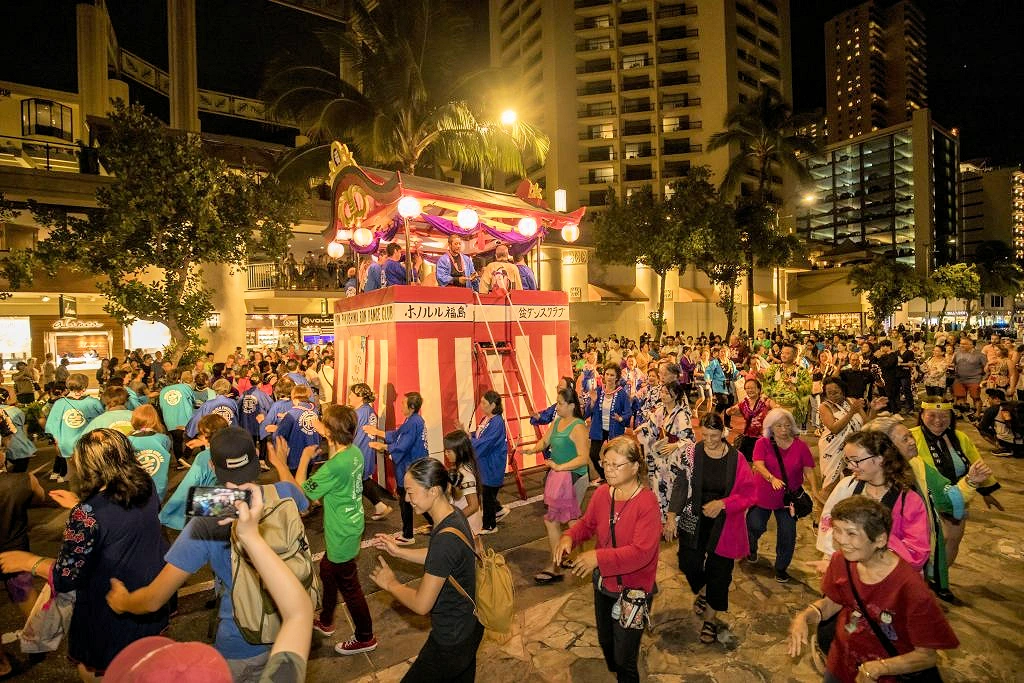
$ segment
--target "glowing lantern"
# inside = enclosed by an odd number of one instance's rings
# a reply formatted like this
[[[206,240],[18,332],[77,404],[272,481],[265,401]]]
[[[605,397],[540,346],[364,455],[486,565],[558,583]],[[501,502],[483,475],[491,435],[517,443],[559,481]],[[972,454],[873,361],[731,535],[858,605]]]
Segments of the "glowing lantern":
[[[341,257],[344,253],[344,247],[340,242],[333,241],[328,244],[326,250],[329,257],[333,259],[337,259]]]
[[[365,247],[372,243],[374,237],[373,232],[366,228],[360,227],[353,232],[353,240],[356,245],[360,247]]]
[[[399,200],[397,207],[399,214],[404,218],[408,219],[418,216],[422,211],[421,204],[415,197],[405,196]]]
[[[562,239],[567,242],[574,242],[578,239],[580,232],[578,226],[575,224],[567,224],[562,228],[561,233]]]
[[[537,233],[538,227],[537,221],[533,218],[528,216],[521,219],[520,220],[517,227],[517,231],[522,235],[526,237],[532,237]]]
[[[476,211],[470,208],[464,208],[457,213],[457,224],[464,230],[470,230],[476,227],[479,221],[479,217]]]

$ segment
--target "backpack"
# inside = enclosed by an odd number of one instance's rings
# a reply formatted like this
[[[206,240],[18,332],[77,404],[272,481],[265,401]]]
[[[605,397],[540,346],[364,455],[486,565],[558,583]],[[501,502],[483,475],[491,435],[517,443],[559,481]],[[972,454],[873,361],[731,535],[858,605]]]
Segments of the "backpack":
[[[449,575],[447,579],[459,593],[473,604],[475,616],[485,628],[500,633],[508,633],[511,629],[514,613],[514,587],[511,572],[504,557],[491,549],[478,551],[461,531],[452,527],[447,527],[439,533],[450,533],[458,537],[471,549],[477,561],[476,582],[476,598],[475,602],[453,576]]]
[[[315,569],[303,522],[294,499],[280,497],[274,485],[260,486],[264,499],[264,508],[259,525],[260,535],[295,575],[309,595],[315,612],[320,609],[323,591],[319,575]],[[247,556],[233,527],[231,537],[231,562],[232,584],[231,597],[235,622],[243,638],[250,644],[272,644],[281,628],[281,616],[268,591],[264,588],[261,577]]]

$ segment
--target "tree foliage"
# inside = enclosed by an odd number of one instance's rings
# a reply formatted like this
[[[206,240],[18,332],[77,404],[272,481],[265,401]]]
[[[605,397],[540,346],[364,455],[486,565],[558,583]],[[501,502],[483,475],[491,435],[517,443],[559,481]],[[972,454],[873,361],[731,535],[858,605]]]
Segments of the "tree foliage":
[[[656,330],[656,338],[660,338],[664,317],[665,277],[671,269],[685,269],[688,261],[688,234],[692,226],[693,213],[681,201],[664,202],[655,197],[649,185],[620,200],[610,188],[608,209],[598,215],[595,221],[595,244],[597,257],[606,263],[627,265],[644,264],[660,276],[659,307],[656,316],[652,317]]]
[[[974,264],[957,263],[946,265],[936,268],[926,280],[921,293],[929,302],[939,298],[943,298],[943,306],[939,315],[940,326],[948,307],[949,299],[963,299],[966,303],[968,322],[970,316],[972,301],[980,297],[981,289],[981,281]],[[935,299],[928,299],[933,295]]]
[[[413,2],[382,2],[359,0],[352,2],[350,18],[341,29],[321,32],[310,54],[285,53],[273,65],[263,87],[263,97],[268,101],[271,113],[280,119],[295,121],[312,140],[326,144],[336,138],[353,142],[366,161],[410,173],[425,165],[437,168],[446,162],[459,169],[479,169],[486,175],[495,170],[525,177],[527,158],[543,162],[549,148],[549,139],[542,131],[522,120],[502,125],[483,119],[466,97],[472,85],[483,86],[488,70],[475,70],[467,76],[459,76],[465,69],[467,45],[475,38],[469,17],[449,0],[417,0]]]
[[[53,272],[59,265],[101,276],[97,285],[106,298],[105,310],[124,325],[138,319],[164,322],[170,330],[172,361],[201,343],[197,333],[212,311],[210,292],[202,283],[201,266],[218,263],[241,268],[253,254],[278,258],[287,248],[291,225],[298,220],[301,199],[296,191],[284,188],[273,178],[261,178],[250,170],[230,170],[223,162],[207,154],[198,137],[167,132],[158,119],[146,114],[141,107],[119,104],[111,116],[111,134],[99,152],[105,166],[118,181],[97,191],[98,208],[77,215],[37,204],[29,205],[36,219],[50,230],[35,254]]]
[[[35,264],[30,250],[20,249],[12,249],[7,253],[0,255],[0,278],[5,284],[6,290],[15,290],[19,289],[31,280],[32,270]],[[0,192],[0,222],[9,222],[15,220],[21,213],[13,202],[7,200],[4,194]]]
[[[749,333],[754,331],[754,266],[771,267],[785,264],[799,246],[794,237],[780,234],[772,200],[772,191],[779,173],[789,173],[802,182],[808,179],[809,173],[799,159],[800,154],[814,154],[818,149],[813,139],[796,132],[803,122],[802,118],[793,116],[791,105],[784,101],[777,90],[762,84],[759,96],[729,109],[724,122],[725,130],[714,134],[709,138],[708,150],[713,151],[720,148],[737,149],[738,153],[731,159],[721,185],[723,195],[728,196],[740,191],[742,178],[752,175],[757,183],[752,194],[738,201],[737,221],[744,234],[740,243],[746,262]]]
[[[891,317],[900,306],[917,296],[920,290],[920,279],[912,266],[881,257],[868,264],[857,265],[849,272],[848,281],[852,286],[851,290],[855,295],[866,293],[872,309],[872,317],[875,329],[881,328],[885,320]]]
[[[982,293],[994,294],[1004,296],[1014,296],[1020,292],[1024,281],[1024,272],[1015,262],[1015,255],[1010,245],[1003,241],[997,240],[988,240],[978,243],[973,261],[977,266],[980,281],[979,285]]]

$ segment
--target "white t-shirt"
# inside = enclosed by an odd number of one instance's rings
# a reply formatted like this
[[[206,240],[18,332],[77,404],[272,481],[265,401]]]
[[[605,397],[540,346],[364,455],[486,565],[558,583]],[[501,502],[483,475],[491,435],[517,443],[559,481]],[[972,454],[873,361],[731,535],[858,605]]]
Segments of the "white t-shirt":
[[[461,466],[458,471],[460,482],[458,486],[453,486],[451,492],[451,502],[457,509],[464,510],[467,506],[466,495],[478,495],[476,478],[472,470],[466,466]],[[478,506],[477,511],[467,518],[471,529],[475,536],[482,530],[482,508],[478,497]]]

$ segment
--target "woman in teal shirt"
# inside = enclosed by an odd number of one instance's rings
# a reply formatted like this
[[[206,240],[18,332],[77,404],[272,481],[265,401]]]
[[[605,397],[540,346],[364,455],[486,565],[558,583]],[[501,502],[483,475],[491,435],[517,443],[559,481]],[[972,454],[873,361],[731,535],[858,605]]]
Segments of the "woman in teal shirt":
[[[154,406],[150,404],[144,404],[132,410],[131,423],[133,431],[128,437],[135,452],[135,456],[140,465],[152,478],[157,490],[158,498],[162,501],[166,492],[168,481],[168,472],[171,455],[171,439],[166,433]]]
[[[555,476],[555,473],[568,473],[571,478],[573,492],[578,507],[582,508],[582,501],[588,486],[589,438],[583,419],[576,392],[571,388],[558,389],[555,410],[557,417],[539,442],[524,450],[523,454],[541,452],[550,445],[550,458],[544,462],[550,471],[548,477]],[[544,519],[552,557],[560,541],[563,523],[578,517],[550,507]],[[552,564],[534,576],[535,583],[546,584],[563,580],[562,567]]]

